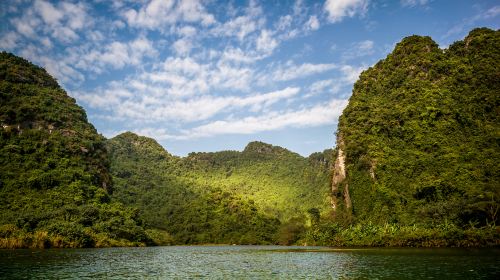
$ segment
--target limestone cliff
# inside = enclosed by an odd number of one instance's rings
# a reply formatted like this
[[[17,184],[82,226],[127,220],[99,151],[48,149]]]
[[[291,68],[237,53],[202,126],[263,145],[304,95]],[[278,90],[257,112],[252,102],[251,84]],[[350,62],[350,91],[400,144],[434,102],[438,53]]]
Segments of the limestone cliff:
[[[339,135],[337,138],[337,153],[334,164],[333,168],[332,185],[331,192],[332,190],[331,204],[333,209],[336,210],[339,206],[339,199],[343,199],[345,206],[348,211],[352,206],[351,199],[349,193],[349,185],[346,181],[344,184],[346,177],[346,170],[345,163],[346,159],[344,149],[345,151],[345,146],[342,137]],[[343,184],[343,191],[340,190]]]

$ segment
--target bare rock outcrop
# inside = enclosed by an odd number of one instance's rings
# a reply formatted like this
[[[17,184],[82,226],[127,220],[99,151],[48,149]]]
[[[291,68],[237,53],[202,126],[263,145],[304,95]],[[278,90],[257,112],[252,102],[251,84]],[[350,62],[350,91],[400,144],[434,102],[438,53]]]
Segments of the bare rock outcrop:
[[[331,200],[332,209],[337,210],[339,203],[339,199],[343,198],[345,205],[346,209],[352,209],[352,204],[351,199],[349,193],[349,187],[347,183],[344,184],[344,188],[341,193],[339,189],[346,178],[346,168],[345,164],[346,160],[345,149],[345,145],[342,136],[339,135],[337,138],[337,154],[333,168],[332,186],[331,189],[332,193]]]

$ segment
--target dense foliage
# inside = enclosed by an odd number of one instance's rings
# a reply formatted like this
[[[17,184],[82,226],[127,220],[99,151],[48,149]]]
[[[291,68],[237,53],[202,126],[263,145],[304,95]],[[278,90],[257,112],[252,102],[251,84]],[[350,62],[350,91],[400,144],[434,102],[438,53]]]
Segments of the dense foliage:
[[[377,244],[382,245],[455,245],[499,243],[499,230],[500,170],[500,32],[484,28],[474,30],[464,39],[443,50],[429,37],[411,36],[402,40],[391,54],[361,74],[360,79],[355,83],[352,96],[339,121],[338,141],[346,156],[347,178],[340,184],[348,186],[352,203],[352,209],[342,208],[353,215],[353,224],[344,232],[339,228],[334,244],[367,245]]]
[[[183,158],[172,156],[154,140],[127,132],[108,140],[104,139],[87,120],[85,113],[45,70],[11,54],[0,52],[0,248],[122,246],[157,244],[312,244],[362,246],[453,246],[500,245],[499,211],[500,207],[500,32],[483,28],[474,30],[464,39],[443,50],[429,37],[411,36],[402,40],[386,58],[362,73],[353,90],[353,94],[339,121],[336,149],[313,154],[306,158],[282,148],[259,142],[252,142],[241,152],[192,153]]]
[[[138,207],[149,226],[167,231],[172,237],[171,243],[191,244],[210,243],[243,244],[257,244],[292,243],[303,237],[310,218],[308,212],[312,207],[319,213],[319,209],[326,213],[328,206],[329,183],[327,161],[321,153],[315,154],[313,158],[307,159],[282,148],[259,142],[251,142],[243,152],[227,151],[212,153],[191,153],[188,157],[182,158],[171,156],[154,140],[127,132],[109,140],[108,145],[112,160],[112,169],[115,185],[114,199]],[[330,155],[332,151],[324,153]]]
[[[45,70],[11,54],[1,52],[0,58],[0,247],[78,247],[145,244],[150,241],[145,232],[136,210],[127,208],[118,203],[111,203],[109,195],[112,184],[109,168],[109,160],[104,144],[105,139],[97,133],[93,126],[87,122],[86,115],[83,109],[77,105]]]

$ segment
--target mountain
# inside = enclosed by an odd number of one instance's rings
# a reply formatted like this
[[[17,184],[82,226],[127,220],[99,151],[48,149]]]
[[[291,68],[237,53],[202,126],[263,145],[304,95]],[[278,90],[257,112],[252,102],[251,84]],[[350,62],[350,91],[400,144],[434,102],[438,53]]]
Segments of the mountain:
[[[332,150],[314,154],[306,158],[282,148],[259,142],[251,142],[242,152],[228,151],[213,153],[192,153],[184,158],[173,156],[154,140],[131,133],[124,133],[108,140],[101,136],[87,120],[86,114],[45,70],[19,57],[2,51],[0,58],[0,248],[92,247],[167,244],[204,244],[208,243],[247,244],[291,244],[308,238],[308,228],[322,215],[329,216],[329,167]]]
[[[87,120],[85,112],[58,84],[45,70],[23,59],[2,51],[0,58],[0,248],[35,247],[83,247],[125,245],[135,245],[151,243],[144,230],[135,210],[110,201],[110,194],[112,190],[112,180],[109,170],[109,159],[105,146],[105,140]]]
[[[443,50],[429,37],[411,36],[403,39],[387,57],[363,72],[355,84],[348,104],[339,120],[336,149],[312,154],[306,158],[283,148],[260,142],[251,142],[241,151],[226,151],[206,153],[191,153],[184,158],[172,155],[153,139],[126,132],[108,140],[101,136],[87,120],[85,113],[45,70],[4,51],[0,56],[0,248],[19,248],[133,246],[179,244],[299,244],[349,246],[500,246],[499,210],[500,190],[500,32],[481,28],[471,31],[467,37]]]
[[[111,168],[115,184],[113,198],[125,204],[134,206],[141,210],[141,217],[152,227],[167,231],[172,237],[172,243],[191,244],[215,243],[238,244],[289,244],[305,237],[307,224],[310,220],[310,208],[317,214],[329,215],[329,174],[326,159],[319,153],[308,159],[282,148],[259,142],[249,143],[243,152],[233,151],[225,151],[212,153],[191,153],[186,158],[173,157],[153,140],[127,132],[109,140],[108,145],[111,156]]]
[[[461,246],[470,245],[499,244],[498,216],[500,193],[500,32],[483,28],[471,31],[463,41],[456,42],[443,51],[430,37],[412,36],[403,39],[387,57],[363,72],[354,86],[353,93],[339,121],[336,156],[332,188],[336,220],[350,225],[343,233],[337,235],[334,244],[367,245]]]

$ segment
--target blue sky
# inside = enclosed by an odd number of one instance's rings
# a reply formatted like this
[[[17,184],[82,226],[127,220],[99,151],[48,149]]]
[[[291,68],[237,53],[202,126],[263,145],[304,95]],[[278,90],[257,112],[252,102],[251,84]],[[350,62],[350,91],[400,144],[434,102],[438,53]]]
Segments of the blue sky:
[[[287,148],[306,156],[313,152],[334,147],[337,122],[351,94],[352,86],[362,71],[386,56],[402,38],[413,34],[430,36],[443,48],[462,38],[474,27],[487,27],[498,29],[500,25],[500,2],[487,0],[467,1],[411,0],[391,1],[360,0],[286,1],[143,0],[137,1],[119,0],[69,1],[1,1],[0,6],[0,49],[12,52],[46,68],[87,112],[89,119],[104,136],[111,137],[127,130],[154,138],[173,154],[183,156],[193,151],[242,150],[249,141],[258,140]]]

